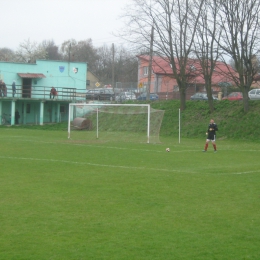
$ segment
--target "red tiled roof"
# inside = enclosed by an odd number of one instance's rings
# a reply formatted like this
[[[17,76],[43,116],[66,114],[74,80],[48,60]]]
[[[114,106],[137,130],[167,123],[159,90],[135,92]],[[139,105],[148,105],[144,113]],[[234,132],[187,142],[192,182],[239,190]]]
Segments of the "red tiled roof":
[[[43,74],[39,73],[18,73],[18,75],[22,78],[45,78],[47,77]]]
[[[169,60],[167,58],[163,58],[158,56],[154,56],[152,60],[153,60],[152,65],[152,69],[155,74],[173,74],[170,64]],[[151,58],[147,55],[142,55],[137,57],[144,60],[148,62],[150,59]]]

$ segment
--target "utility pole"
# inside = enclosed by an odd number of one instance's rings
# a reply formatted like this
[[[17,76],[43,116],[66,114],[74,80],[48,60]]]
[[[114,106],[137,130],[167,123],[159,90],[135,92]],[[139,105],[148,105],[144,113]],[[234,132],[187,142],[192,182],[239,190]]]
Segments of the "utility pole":
[[[154,25],[152,25],[151,34],[150,46],[149,61],[148,74],[148,78],[147,95],[146,100],[150,100],[150,92],[151,82],[152,66],[153,53],[153,49],[154,33]]]
[[[112,43],[112,87],[114,92],[114,77],[115,63],[115,54],[114,43]]]

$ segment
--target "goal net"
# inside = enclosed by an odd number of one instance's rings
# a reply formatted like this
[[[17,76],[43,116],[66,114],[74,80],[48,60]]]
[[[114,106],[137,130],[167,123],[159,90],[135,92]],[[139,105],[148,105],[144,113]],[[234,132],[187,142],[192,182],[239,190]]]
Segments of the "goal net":
[[[127,142],[137,142],[158,143],[160,142],[159,137],[160,129],[164,113],[164,110],[156,110],[151,108],[149,104],[115,104],[93,103],[71,103],[69,106],[68,135],[69,139],[81,141],[95,141],[93,140],[104,142],[110,141]]]

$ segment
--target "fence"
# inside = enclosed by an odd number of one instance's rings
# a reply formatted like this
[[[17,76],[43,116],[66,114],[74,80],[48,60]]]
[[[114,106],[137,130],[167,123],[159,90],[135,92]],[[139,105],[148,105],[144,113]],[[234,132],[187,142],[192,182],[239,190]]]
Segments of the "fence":
[[[0,97],[9,97],[22,98],[43,99],[49,99],[54,97],[50,96],[51,87],[41,86],[36,86],[38,87],[33,86],[23,85],[16,85],[16,90],[14,93],[11,85],[7,85],[7,89],[5,90],[1,89],[0,92]],[[57,93],[58,94],[54,96],[55,99],[64,100],[68,100],[85,99],[85,92],[82,91],[78,93],[76,88],[72,88],[60,87],[56,89]]]

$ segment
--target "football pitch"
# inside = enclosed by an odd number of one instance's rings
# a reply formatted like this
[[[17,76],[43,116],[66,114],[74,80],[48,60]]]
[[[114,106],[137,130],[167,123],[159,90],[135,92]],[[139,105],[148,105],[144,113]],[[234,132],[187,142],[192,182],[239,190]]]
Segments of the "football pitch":
[[[259,161],[260,147],[259,143],[224,140],[217,141],[218,152],[214,153],[211,143],[207,152],[202,154],[205,138],[197,139],[181,139],[180,145],[177,138],[161,138],[161,144],[154,144],[88,139],[82,141],[76,140],[68,140],[66,131],[50,131],[7,128],[0,128],[1,161],[0,182],[0,221],[1,225],[0,240],[0,259],[14,260],[79,259],[145,259],[149,260],[158,259],[187,259],[191,260],[216,259],[260,259],[260,165]],[[168,153],[164,150],[168,147],[172,150]]]

